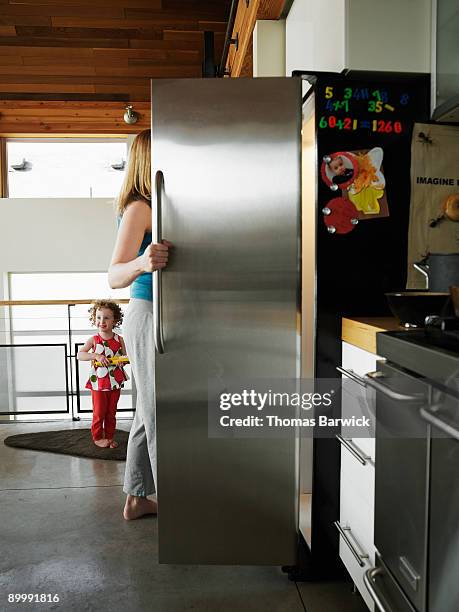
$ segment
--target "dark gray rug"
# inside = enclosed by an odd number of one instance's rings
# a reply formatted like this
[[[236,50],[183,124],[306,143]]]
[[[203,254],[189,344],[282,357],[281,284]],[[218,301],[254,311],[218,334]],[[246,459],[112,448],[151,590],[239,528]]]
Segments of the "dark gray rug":
[[[97,447],[93,442],[89,429],[73,429],[71,430],[63,430],[34,433],[20,434],[7,437],[4,441],[5,445],[13,447],[70,455],[89,458],[98,459],[122,461],[126,461],[126,453],[128,436],[128,432],[116,429],[115,438],[119,445],[117,449],[103,448]]]

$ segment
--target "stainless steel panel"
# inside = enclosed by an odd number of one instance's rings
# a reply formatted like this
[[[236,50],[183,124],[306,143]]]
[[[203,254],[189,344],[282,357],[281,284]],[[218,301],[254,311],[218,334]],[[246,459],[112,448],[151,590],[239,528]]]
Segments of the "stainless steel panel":
[[[384,562],[416,609],[421,612],[426,610],[427,533],[428,511],[428,472],[429,468],[428,425],[420,418],[419,409],[428,400],[429,388],[419,379],[380,361],[378,367],[384,377],[384,386],[391,388],[395,395],[407,398],[395,400],[385,392],[378,392],[376,399],[376,418],[375,503],[375,545]],[[418,395],[426,400],[413,401],[412,396]]]
[[[226,378],[269,377],[294,378],[299,370],[300,135],[301,123],[301,95],[299,79],[265,79],[156,80],[152,82],[152,172],[163,171],[162,234],[175,245],[169,265],[162,275],[162,325],[165,353],[156,355],[156,377],[159,521],[159,561],[169,563],[291,564],[295,561],[298,509],[297,472],[297,442],[285,439],[210,439],[207,430],[208,379],[220,380],[223,387]]]
[[[442,381],[446,384],[449,378],[453,379],[457,377],[457,358],[456,351],[451,347],[447,349],[439,338],[428,337],[430,342],[426,342],[426,336],[423,329],[415,330],[386,332],[377,334],[377,354],[386,357],[388,361],[396,363],[402,367],[407,369],[431,380]]]
[[[301,378],[313,378],[315,374],[316,316],[316,273],[317,261],[316,250],[317,214],[317,191],[318,175],[316,126],[315,117],[315,94],[311,93],[303,105],[302,114],[301,146],[302,201],[301,207],[302,223],[301,233],[302,237],[302,286],[301,299],[302,321],[301,349],[302,353],[301,366]],[[300,463],[299,461],[301,502],[300,507],[300,529],[310,549],[312,545],[312,495],[314,444],[311,436],[303,435],[300,440]],[[302,84],[304,89],[304,80]]]
[[[430,560],[429,567],[429,612],[457,612],[459,605],[459,489],[457,482],[459,471],[459,441],[453,438],[444,436],[439,429],[432,427],[431,455],[431,483],[430,516],[429,551]],[[458,398],[442,395],[435,398],[435,402],[440,408],[436,415],[459,430],[459,402]]]

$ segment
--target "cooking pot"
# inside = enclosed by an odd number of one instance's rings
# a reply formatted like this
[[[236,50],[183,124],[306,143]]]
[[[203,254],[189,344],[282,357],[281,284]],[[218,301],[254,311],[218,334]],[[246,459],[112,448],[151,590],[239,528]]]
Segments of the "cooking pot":
[[[450,286],[459,286],[459,253],[442,254],[430,253],[421,261],[413,264],[414,268],[423,274],[426,278],[426,290],[437,292],[448,292]]]

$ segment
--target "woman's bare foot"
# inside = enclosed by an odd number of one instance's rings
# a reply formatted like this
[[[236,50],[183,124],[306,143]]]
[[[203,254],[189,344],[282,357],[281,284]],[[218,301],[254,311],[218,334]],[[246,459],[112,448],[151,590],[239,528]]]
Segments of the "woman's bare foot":
[[[109,438],[108,443],[109,441],[109,447],[113,449],[118,447],[119,445],[116,441],[112,439],[111,441]]]
[[[149,514],[157,514],[157,504],[156,502],[145,497],[142,497],[129,495],[128,494],[123,512],[123,516],[125,520],[133,520]]]
[[[109,445],[110,444],[108,440],[104,438],[102,438],[98,440],[94,440],[94,444],[102,448],[107,448]]]

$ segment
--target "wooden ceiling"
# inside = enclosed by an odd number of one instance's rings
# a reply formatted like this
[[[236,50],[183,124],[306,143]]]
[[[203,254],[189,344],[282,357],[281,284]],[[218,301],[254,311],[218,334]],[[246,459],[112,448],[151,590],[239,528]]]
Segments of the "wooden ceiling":
[[[213,31],[215,35],[215,61],[220,61],[231,0],[0,0],[0,99],[37,99],[146,101],[150,99],[149,78],[201,77],[204,31]]]

